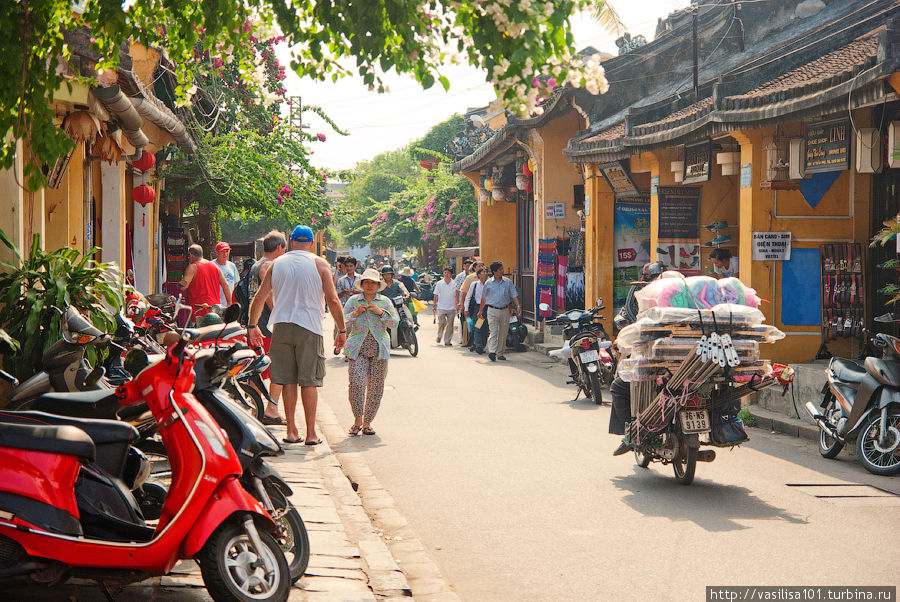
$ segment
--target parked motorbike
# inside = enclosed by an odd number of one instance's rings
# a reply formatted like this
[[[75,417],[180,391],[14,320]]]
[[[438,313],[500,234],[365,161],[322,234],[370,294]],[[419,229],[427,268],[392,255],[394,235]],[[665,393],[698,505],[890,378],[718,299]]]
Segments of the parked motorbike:
[[[194,361],[185,351],[188,341],[184,338],[170,348],[166,357],[140,372],[136,378],[115,390],[121,404],[146,403],[157,420],[161,437],[172,460],[172,485],[155,529],[138,516],[98,516],[99,524],[91,525],[82,520],[76,490],[83,467],[96,458],[97,446],[85,431],[73,425],[29,425],[0,422],[0,564],[0,581],[24,580],[51,586],[71,575],[103,581],[113,579],[119,584],[168,573],[180,558],[196,558],[209,593],[216,600],[287,600],[291,584],[288,562],[272,535],[278,529],[265,508],[240,485],[241,464],[234,450],[221,433],[219,426],[191,393]],[[106,508],[121,506],[134,510],[136,503],[127,489],[97,482],[100,492],[91,500]],[[114,535],[99,535],[100,527]],[[109,424],[120,430],[127,425]]]
[[[400,320],[396,329],[389,329],[391,340],[391,349],[402,348],[407,349],[412,357],[417,356],[419,348],[416,333],[418,327],[414,325],[413,321],[405,302],[402,296],[398,295],[391,299],[393,305],[399,316]]]
[[[595,307],[589,310],[574,309],[545,321],[549,325],[563,325],[565,342],[561,349],[550,352],[550,356],[564,358],[568,361],[571,379],[567,382],[578,386],[577,399],[581,392],[599,406],[602,402],[602,387],[610,385],[615,375],[617,361],[610,352],[611,342],[602,324],[596,321],[599,312],[606,308],[602,304],[602,299],[598,299]],[[546,304],[540,304],[540,310],[546,312],[552,309]]]
[[[822,391],[823,397],[818,408],[810,401],[804,405],[820,428],[819,451],[824,458],[835,458],[847,442],[855,437],[858,460],[867,471],[879,475],[894,475],[900,473],[900,339],[886,334],[877,334],[871,340],[873,346],[881,352],[882,358],[867,357],[862,365],[850,360],[832,358],[827,369],[827,382]],[[880,322],[899,322],[900,314],[886,314],[875,319]]]
[[[98,349],[108,348],[110,354],[119,354],[125,351],[122,347],[112,342],[112,338],[98,330],[73,307],[69,306],[65,311],[61,312],[61,339],[49,347],[42,357],[43,370],[24,381],[10,393],[6,408],[11,409],[24,409],[39,395],[53,391],[88,391],[112,387],[104,380],[105,370],[102,364],[92,368],[85,358],[87,346],[93,346]]]
[[[524,343],[527,338],[527,327],[514,313],[510,317],[506,342],[507,349],[518,351],[526,351]]]

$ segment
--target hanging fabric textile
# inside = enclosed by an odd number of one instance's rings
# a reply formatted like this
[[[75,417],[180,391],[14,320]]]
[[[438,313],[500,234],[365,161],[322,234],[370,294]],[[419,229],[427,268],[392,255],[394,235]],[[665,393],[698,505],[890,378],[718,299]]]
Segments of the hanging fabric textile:
[[[556,291],[557,265],[557,259],[556,238],[552,239],[539,239],[539,251],[535,282],[536,290],[536,297],[540,303],[546,303],[552,309],[545,311],[541,311],[538,306],[536,313],[538,320],[553,317],[554,298]]]

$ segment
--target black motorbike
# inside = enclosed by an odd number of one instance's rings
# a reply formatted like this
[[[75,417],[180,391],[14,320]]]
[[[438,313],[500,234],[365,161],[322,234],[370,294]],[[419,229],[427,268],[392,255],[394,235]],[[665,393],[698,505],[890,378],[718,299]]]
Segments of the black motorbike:
[[[833,458],[839,454],[847,441],[855,437],[857,456],[863,467],[873,474],[889,476],[900,473],[900,339],[886,334],[876,334],[870,342],[881,352],[882,358],[867,357],[862,365],[854,361],[835,358],[831,360],[827,369],[827,382],[822,392],[824,396],[818,408],[810,401],[804,405],[820,429],[819,450],[822,457]],[[875,319],[880,322],[900,322],[900,315],[888,314]]]
[[[562,348],[550,353],[551,357],[558,357],[567,359],[570,371],[569,383],[578,385],[576,400],[582,391],[598,405],[602,403],[602,387],[610,385],[615,375],[617,363],[615,358],[610,352],[611,343],[602,323],[597,322],[599,312],[605,309],[600,298],[595,307],[589,310],[574,309],[547,320],[546,324],[563,326],[563,334],[566,340]],[[541,304],[540,309],[545,312],[551,309],[547,304]]]
[[[417,356],[419,348],[416,334],[417,326],[415,326],[404,299],[400,294],[391,299],[393,305],[399,316],[400,320],[396,329],[389,329],[391,340],[391,348],[403,348],[407,349],[412,357]]]

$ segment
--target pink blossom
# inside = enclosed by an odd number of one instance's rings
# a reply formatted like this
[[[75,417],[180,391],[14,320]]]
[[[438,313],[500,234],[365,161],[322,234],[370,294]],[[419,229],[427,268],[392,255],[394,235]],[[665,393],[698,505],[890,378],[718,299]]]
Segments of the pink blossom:
[[[283,203],[283,197],[279,195],[277,200],[279,205],[282,205]]]
[[[557,81],[555,77],[551,77],[548,81],[548,85],[551,90],[557,86]]]
[[[539,85],[539,81],[537,77],[534,77],[532,81],[532,87],[538,87]]]
[[[219,68],[223,66],[223,60],[219,58],[215,58],[213,62],[213,66],[216,68]]]
[[[249,19],[246,19],[243,25],[243,31],[244,33],[248,33],[250,32],[252,27],[251,23]]]
[[[316,218],[312,218],[311,220],[313,224],[317,223],[317,222]]]
[[[325,217],[330,217],[330,213],[327,211],[324,212]]]
[[[319,141],[324,142],[326,141],[326,137],[325,135],[321,133],[317,133],[317,135],[316,135]]]

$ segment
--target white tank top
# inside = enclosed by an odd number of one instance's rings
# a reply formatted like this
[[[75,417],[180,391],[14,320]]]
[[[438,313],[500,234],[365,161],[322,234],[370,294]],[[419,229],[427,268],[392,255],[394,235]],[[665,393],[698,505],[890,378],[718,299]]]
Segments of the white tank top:
[[[306,251],[292,250],[273,260],[271,269],[274,304],[268,324],[270,331],[276,323],[294,323],[318,335],[323,335],[323,320],[325,305],[322,281],[316,266],[316,255]]]

